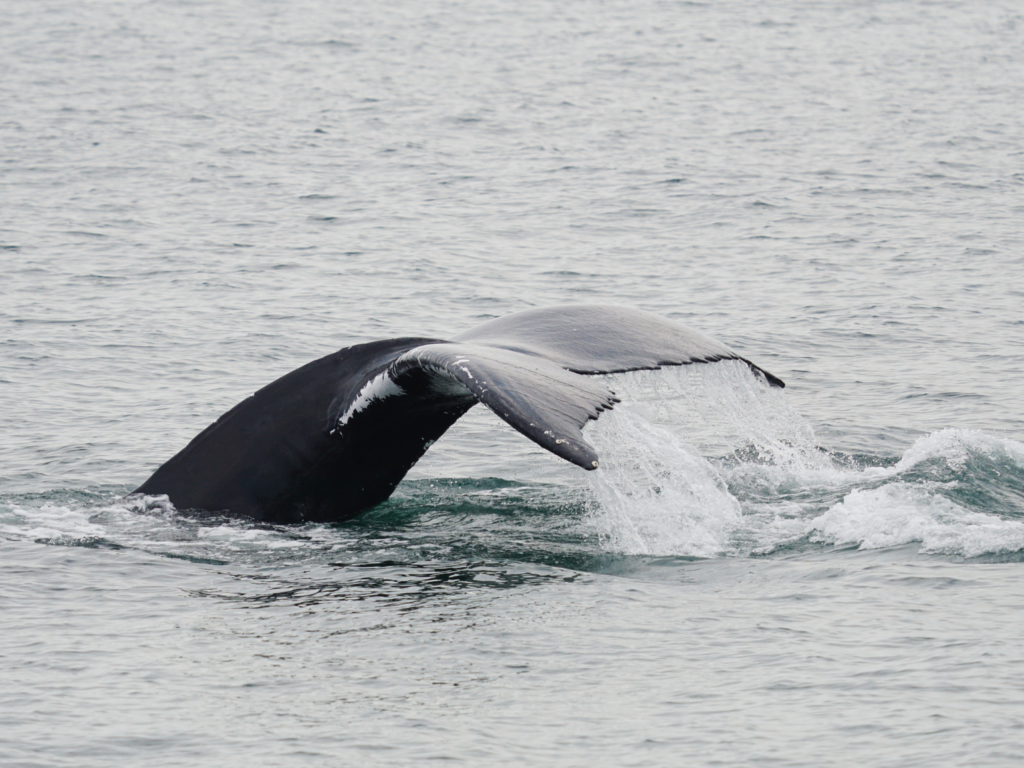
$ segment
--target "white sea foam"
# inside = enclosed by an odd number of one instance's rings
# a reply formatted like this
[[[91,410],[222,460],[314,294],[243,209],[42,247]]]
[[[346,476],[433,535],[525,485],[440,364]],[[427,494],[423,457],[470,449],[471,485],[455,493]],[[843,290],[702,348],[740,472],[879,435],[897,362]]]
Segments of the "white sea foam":
[[[812,540],[838,545],[856,545],[861,549],[876,549],[920,542],[922,552],[973,557],[990,553],[1013,552],[1024,549],[1024,523],[968,510],[925,485],[898,482],[875,489],[863,490],[855,489],[840,502],[810,523],[809,532]]]
[[[26,539],[32,541],[61,542],[101,537],[106,533],[106,527],[91,520],[92,515],[88,510],[56,504],[44,504],[39,507],[29,508],[14,505],[0,520],[0,536],[12,539]]]
[[[897,461],[879,467],[852,460],[837,461],[816,446],[811,428],[785,404],[782,394],[764,387],[742,370],[710,365],[680,373],[658,372],[662,380],[652,391],[651,380],[636,376],[624,380],[625,402],[587,431],[602,457],[602,469],[589,475],[589,519],[607,549],[632,554],[711,556],[769,552],[801,540],[871,549],[919,543],[923,552],[968,556],[1024,550],[1024,523],[998,516],[1005,510],[965,508],[954,493],[959,483],[984,483],[984,476],[999,482],[1002,473],[1019,477],[1024,467],[1024,443],[969,430],[946,429],[918,438]],[[1006,516],[1022,512],[1010,499]]]

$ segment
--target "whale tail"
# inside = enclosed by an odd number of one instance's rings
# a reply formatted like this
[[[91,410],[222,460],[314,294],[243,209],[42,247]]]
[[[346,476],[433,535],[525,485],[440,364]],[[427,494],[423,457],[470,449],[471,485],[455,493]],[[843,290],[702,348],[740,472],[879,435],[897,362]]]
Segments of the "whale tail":
[[[289,373],[231,409],[152,475],[136,492],[167,495],[179,509],[199,509],[273,522],[342,521],[386,499],[427,448],[473,405],[483,403],[519,432],[554,454],[589,471],[599,466],[599,456],[581,434],[585,424],[619,402],[605,380],[594,375],[739,359],[771,386],[782,387],[785,383],[713,339],[653,314],[621,308],[584,305],[530,310],[487,322],[450,340],[415,338],[388,340],[346,348]]]

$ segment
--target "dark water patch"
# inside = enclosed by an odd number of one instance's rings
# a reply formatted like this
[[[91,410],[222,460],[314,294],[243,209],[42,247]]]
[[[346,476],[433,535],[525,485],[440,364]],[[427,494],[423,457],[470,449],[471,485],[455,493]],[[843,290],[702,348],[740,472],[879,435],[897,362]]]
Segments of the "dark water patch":
[[[528,568],[523,565],[467,561],[423,562],[406,562],[383,560],[378,562],[330,563],[330,579],[321,572],[304,578],[291,578],[285,574],[249,574],[237,576],[236,580],[245,587],[236,591],[207,589],[193,590],[193,597],[213,598],[248,608],[260,608],[282,605],[304,608],[342,603],[372,603],[397,609],[401,612],[413,611],[427,604],[447,601],[465,591],[514,589],[556,582],[571,583],[581,577],[575,572],[544,568]]]
[[[313,46],[324,47],[333,49],[356,50],[360,47],[356,43],[337,38],[331,38],[324,40],[313,40],[309,41],[301,40],[286,41],[290,44],[301,46]]]
[[[964,559],[963,562],[969,563],[988,564],[1011,564],[1024,563],[1024,548],[1013,552],[1006,552],[986,553],[973,557]]]
[[[1009,519],[1024,519],[1024,470],[1017,464],[1011,461],[987,458],[972,457],[965,468],[957,473],[959,477],[946,493],[949,497],[969,509],[1000,516]]]
[[[122,545],[101,537],[96,537],[90,536],[79,538],[68,538],[61,536],[62,537],[37,539],[36,538],[35,543],[53,546],[79,547],[89,549],[98,549],[121,550],[126,548]]]
[[[225,566],[230,564],[230,561],[210,557],[206,557],[198,555],[192,555],[184,553],[166,552],[159,553],[162,557],[181,560],[201,565]]]
[[[380,550],[402,553],[404,559],[428,555],[442,559],[487,560],[537,564],[576,570],[591,570],[602,556],[594,536],[581,525],[583,505],[559,486],[533,486],[495,478],[476,480],[456,479],[407,482],[396,497],[348,522],[338,525],[337,529],[357,536],[347,544],[347,551],[368,557]]]
[[[80,318],[14,318],[12,322],[19,325],[70,325],[87,324],[98,321],[98,318]]]
[[[836,546],[828,543],[814,540],[810,532],[802,535],[762,547],[753,549],[748,556],[753,559],[773,559],[782,560],[819,555],[830,553],[839,553],[857,550],[857,545]]]
[[[559,270],[553,271],[550,270],[546,271],[539,272],[540,276],[557,277],[579,278],[586,277],[593,277],[593,275],[584,275],[584,273],[570,270]]]

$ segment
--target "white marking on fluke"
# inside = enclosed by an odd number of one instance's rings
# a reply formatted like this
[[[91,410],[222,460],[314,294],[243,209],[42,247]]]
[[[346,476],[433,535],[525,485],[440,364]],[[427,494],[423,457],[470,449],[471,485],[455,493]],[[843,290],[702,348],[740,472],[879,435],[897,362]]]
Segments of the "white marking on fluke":
[[[361,412],[373,402],[383,400],[392,396],[405,394],[404,390],[390,378],[386,370],[366,383],[354,399],[342,416],[338,419],[336,429],[332,433],[343,428],[355,414]]]
[[[470,370],[466,364],[470,361],[465,357],[460,357],[453,361],[453,365],[458,367],[467,375],[470,380],[475,378]]]

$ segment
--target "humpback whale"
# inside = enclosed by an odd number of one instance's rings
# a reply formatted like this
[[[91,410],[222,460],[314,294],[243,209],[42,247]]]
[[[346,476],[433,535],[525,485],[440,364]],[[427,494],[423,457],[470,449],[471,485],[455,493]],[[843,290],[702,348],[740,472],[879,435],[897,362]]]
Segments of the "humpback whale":
[[[588,471],[598,468],[597,451],[583,438],[582,427],[619,401],[600,374],[739,359],[771,386],[785,387],[782,381],[716,340],[657,315],[621,307],[572,305],[528,310],[486,322],[449,339],[411,337],[377,341],[348,347],[309,363],[277,379],[225,413],[152,474],[134,493],[168,496],[177,509],[205,511],[273,523],[341,522],[386,500],[428,447],[476,403],[483,403],[516,430],[554,454]]]

